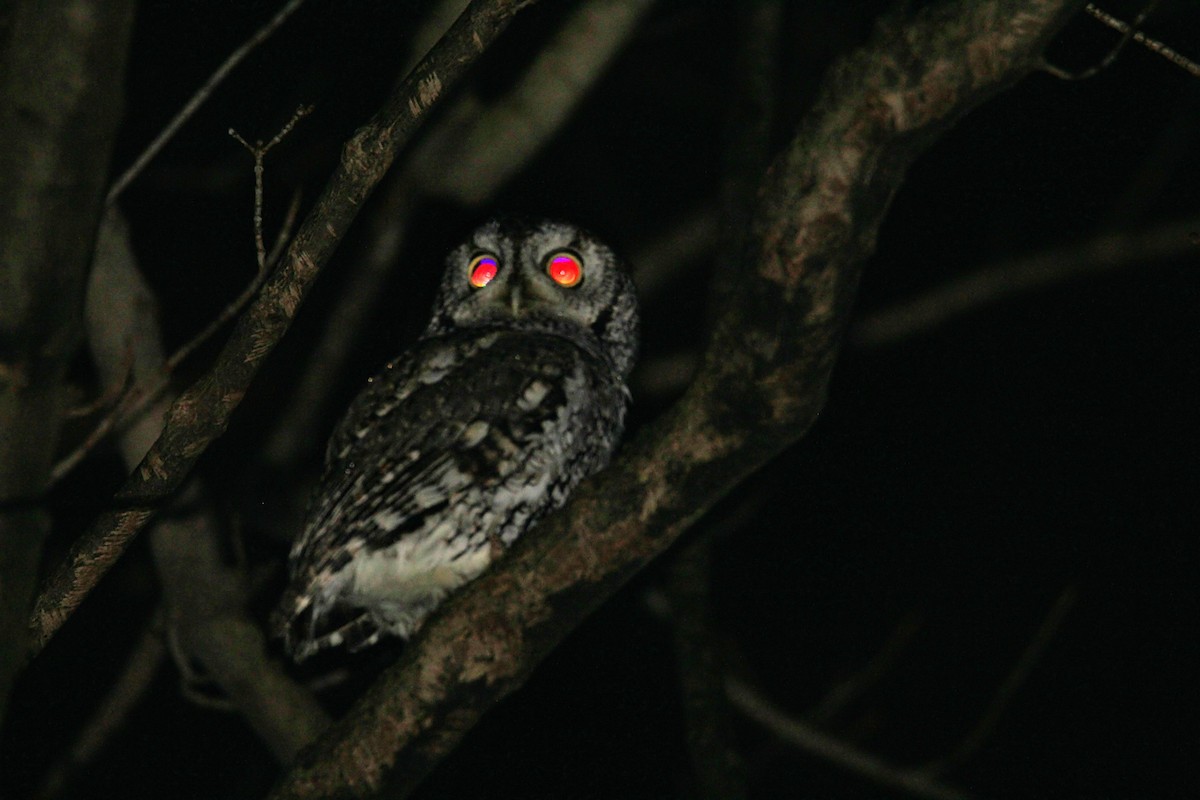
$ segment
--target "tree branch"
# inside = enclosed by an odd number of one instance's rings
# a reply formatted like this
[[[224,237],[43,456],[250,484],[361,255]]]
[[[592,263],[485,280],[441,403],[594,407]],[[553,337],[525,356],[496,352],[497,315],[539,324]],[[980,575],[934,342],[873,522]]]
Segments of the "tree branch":
[[[219,519],[198,480],[190,482],[155,523],[150,533],[151,550],[163,589],[167,627],[189,660],[196,662],[218,686],[281,762],[288,762],[330,723],[326,714],[308,690],[288,678],[279,663],[268,656],[265,635],[245,611],[251,596],[246,574],[223,560]],[[137,269],[124,222],[116,210],[110,210],[101,229],[87,300],[88,342],[99,373],[108,380],[122,368],[126,351],[132,353],[134,377],[142,383],[163,372],[165,355],[153,296]],[[160,435],[170,398],[163,396],[122,432],[119,443],[122,456],[130,467],[136,466]]]
[[[0,51],[0,717],[13,679],[24,660],[27,640],[26,623],[50,515],[41,505],[68,400],[64,376],[78,345],[85,283],[111,149],[122,111],[121,93],[128,38],[134,17],[131,0],[76,0],[51,4],[32,2],[6,3],[1,15],[8,30]]]
[[[686,739],[691,758],[695,787],[692,795],[700,800],[739,800],[748,796],[743,760],[731,742],[731,722],[724,684],[724,667],[711,626],[709,606],[713,536],[707,531],[701,538],[689,541],[684,549],[675,556],[669,570],[666,590],[670,605],[673,642],[683,708]]]
[[[912,298],[866,315],[851,330],[852,344],[865,347],[880,347],[895,344],[1023,292],[1034,291],[1094,274],[1124,268],[1136,263],[1150,264],[1176,257],[1196,247],[1194,237],[1200,226],[1200,217],[1191,217],[1164,223],[1139,231],[1121,231],[1101,233],[1081,241],[1058,245],[1026,255],[1003,259],[958,276]]]
[[[250,54],[273,34],[302,4],[305,0],[290,0],[273,17],[227,57],[134,161],[113,183],[105,198],[105,206],[112,206],[131,182],[135,179],[207,100],[224,79]]]
[[[876,232],[907,167],[951,122],[1036,67],[1046,42],[1080,4],[1071,0],[961,0],[928,6],[907,23],[894,18],[881,24],[867,47],[841,60],[832,70],[812,111],[787,149],[772,165],[761,189],[742,276],[721,310],[716,330],[694,383],[677,405],[628,444],[618,462],[579,491],[568,506],[521,540],[501,564],[453,597],[428,623],[401,657],[277,786],[273,798],[360,797],[386,786],[393,795],[404,796],[449,752],[489,706],[516,689],[569,631],[733,487],[806,433],[820,410],[862,265],[874,246]]]
[[[928,800],[971,800],[971,796],[941,782],[934,776],[915,770],[896,767],[873,755],[835,738],[806,722],[789,716],[748,685],[733,679],[726,681],[727,694],[738,709],[770,731],[783,741],[826,762],[837,765],[876,785]]]
[[[49,768],[34,796],[35,800],[53,800],[62,796],[73,780],[82,770],[90,765],[125,723],[133,709],[141,702],[163,662],[166,653],[157,613],[146,624],[120,672],[99,705],[92,713],[65,753]]]
[[[47,582],[38,599],[30,623],[36,650],[40,649],[69,616],[150,519],[161,500],[177,490],[208,445],[223,432],[253,377],[290,325],[298,307],[368,196],[434,103],[458,80],[528,0],[474,0],[434,50],[395,88],[379,112],[348,141],[332,178],[298,231],[281,264],[238,323],[211,370],[181,395],[168,412],[161,436],[114,498],[114,508],[102,514]]]
[[[310,435],[353,346],[357,343],[403,245],[415,203],[422,194],[432,194],[463,205],[483,205],[556,134],[623,45],[649,7],[647,0],[588,0],[574,9],[558,32],[507,94],[487,105],[473,93],[463,93],[439,119],[381,191],[367,236],[369,245],[332,311],[301,379],[263,448],[265,462],[277,468],[297,463],[315,443]],[[437,12],[426,24],[436,25]]]

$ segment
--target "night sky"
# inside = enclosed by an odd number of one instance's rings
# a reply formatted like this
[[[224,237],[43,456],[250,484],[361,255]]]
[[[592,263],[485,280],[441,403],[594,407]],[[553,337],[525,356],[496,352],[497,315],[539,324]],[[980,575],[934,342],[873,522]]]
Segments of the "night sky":
[[[942,778],[973,797],[1200,797],[1198,525],[1200,521],[1200,273],[1200,78],[1133,44],[1095,77],[1074,83],[1035,73],[963,119],[913,165],[878,237],[825,409],[809,435],[753,477],[569,637],[520,690],[491,711],[416,795],[420,797],[694,797],[668,616],[661,612],[670,561],[701,535],[712,536],[712,628],[728,673],[800,720],[886,650],[880,675],[818,727],[901,769],[946,758],[977,723],[1053,610],[1063,611],[980,749]],[[353,228],[222,437],[199,463],[226,525],[261,580],[261,620],[282,586],[282,563],[335,419],[368,376],[423,328],[443,253],[481,220],[500,211],[567,218],[594,230],[634,260],[668,234],[718,206],[742,3],[660,1],[560,133],[487,204],[470,208],[434,197],[417,198],[404,248],[300,458],[271,465],[259,456],[366,244],[363,223]],[[312,0],[229,79],[123,197],[139,261],[158,298],[167,339],[182,345],[253,277],[252,160],[225,132],[268,140],[302,102],[316,108],[266,160],[267,233],[276,230],[293,190],[307,209],[335,165],[340,143],[374,111],[395,80],[426,2]],[[30,798],[110,687],[161,596],[147,547],[139,541],[21,679],[0,740],[0,797]],[[75,771],[61,797],[260,798],[280,773],[269,751],[234,714],[195,705],[180,695],[178,670],[167,658],[142,699],[89,763]],[[281,2],[143,2],[139,8],[113,173],[123,169],[226,55],[274,13]],[[960,278],[1053,250],[1086,263],[1085,244],[1104,234],[1140,235],[1183,221],[1185,233],[1159,252],[1010,293],[907,335],[872,344],[863,332],[873,318]],[[717,236],[710,233],[644,295],[643,367],[634,377],[633,429],[666,410],[686,385],[675,373],[704,347]],[[786,144],[832,60],[865,40],[887,2],[785,2],[771,147]],[[899,795],[788,744],[734,709],[730,726],[752,797],[868,798]],[[570,4],[545,2],[522,14],[466,82],[485,98],[501,95],[559,26]],[[111,448],[102,448],[54,492],[56,526],[46,563],[54,563],[121,482],[123,469]],[[1070,70],[1101,61],[1118,36],[1083,13],[1058,36],[1047,57]],[[1200,61],[1200,7],[1186,0],[1164,0],[1145,25],[1147,34]],[[396,653],[387,648],[349,660],[349,680],[321,696],[336,715]],[[179,369],[179,387],[203,373],[220,346],[220,336]],[[73,374],[85,395],[101,391],[83,354]],[[1112,0],[1104,9],[1130,20],[1142,4]],[[86,435],[88,419],[71,423],[68,440]]]

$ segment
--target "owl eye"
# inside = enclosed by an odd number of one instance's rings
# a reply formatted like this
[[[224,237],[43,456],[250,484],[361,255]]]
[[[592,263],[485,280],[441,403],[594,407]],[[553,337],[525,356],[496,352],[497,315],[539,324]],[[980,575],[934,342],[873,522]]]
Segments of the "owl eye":
[[[499,263],[495,257],[487,254],[482,254],[473,258],[468,268],[469,276],[469,281],[474,288],[484,288],[497,274],[499,270]]]
[[[583,276],[583,268],[580,259],[574,255],[566,252],[559,252],[552,255],[547,262],[547,271],[552,280],[564,287],[572,287],[579,283]]]

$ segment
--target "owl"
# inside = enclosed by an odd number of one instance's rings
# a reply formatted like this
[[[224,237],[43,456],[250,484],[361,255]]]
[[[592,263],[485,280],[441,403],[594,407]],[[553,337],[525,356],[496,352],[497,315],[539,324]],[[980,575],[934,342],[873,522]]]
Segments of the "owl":
[[[327,448],[324,471],[289,559],[290,584],[273,619],[288,652],[297,662],[327,648],[363,649],[385,636],[409,637],[450,592],[479,575],[510,545],[549,511],[561,506],[577,483],[606,465],[621,436],[629,395],[627,379],[637,353],[638,309],[633,285],[612,250],[588,233],[564,223],[494,220],[479,228],[448,256],[432,318],[418,341],[371,379],[336,427]]]

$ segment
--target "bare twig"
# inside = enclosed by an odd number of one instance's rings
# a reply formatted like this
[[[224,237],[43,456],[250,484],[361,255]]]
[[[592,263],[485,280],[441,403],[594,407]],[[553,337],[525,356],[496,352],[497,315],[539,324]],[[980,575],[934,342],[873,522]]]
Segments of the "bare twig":
[[[66,417],[77,418],[88,416],[106,408],[114,407],[132,387],[133,380],[132,367],[132,354],[127,357],[119,377],[110,384],[93,400],[83,405],[71,408],[66,413]]]
[[[1066,80],[1082,80],[1092,77],[1108,67],[1113,63],[1133,36],[1133,29],[1126,26],[1120,39],[1100,62],[1091,67],[1078,72],[1070,72],[1048,63],[1043,64],[1043,70],[1056,77]],[[1133,28],[1141,25],[1157,5],[1160,0],[1150,0],[1135,20]],[[1095,17],[1097,13],[1104,14],[1096,9],[1094,5],[1090,3],[1084,8]]]
[[[539,662],[595,607],[671,543],[733,487],[807,432],[821,407],[863,262],[905,169],[953,120],[1037,66],[1046,42],[1079,6],[1071,0],[962,0],[923,6],[913,17],[879,26],[869,43],[834,66],[807,120],[764,178],[743,273],[724,302],[705,360],[688,392],[669,412],[639,432],[612,466],[582,487],[565,507],[518,541],[500,564],[455,594],[429,620],[396,662],[305,756],[274,790],[275,800],[373,794],[386,783],[392,797],[405,797],[463,737],[488,707],[520,686]]]
[[[929,800],[969,800],[970,795],[941,783],[932,777],[919,772],[896,767],[874,756],[832,737],[813,726],[788,715],[748,685],[731,678],[726,681],[726,692],[734,706],[744,714],[769,730],[780,739],[829,763],[836,764],[877,785]]]
[[[901,302],[894,307],[870,314],[856,324],[852,332],[853,343],[863,347],[885,346],[925,331],[984,306],[1021,292],[1065,282],[1080,276],[1178,255],[1195,246],[1193,238],[1200,225],[1200,218],[1192,217],[1167,223],[1138,232],[1105,233],[1082,242],[1063,245],[1020,258],[1002,261],[951,281],[911,300]]]
[[[111,206],[128,186],[204,103],[220,83],[257,47],[268,38],[303,4],[304,0],[289,0],[271,20],[261,27],[245,42],[231,54],[227,58],[187,102],[130,166],[118,177],[109,190],[105,199],[106,206]]]
[[[817,724],[826,723],[850,703],[872,686],[894,665],[920,628],[920,618],[914,614],[907,614],[898,622],[882,645],[864,666],[851,676],[833,686],[806,716],[807,720]]]
[[[1077,600],[1077,593],[1074,587],[1068,587],[1061,592],[1009,673],[999,687],[980,719],[952,752],[946,757],[923,766],[917,771],[929,776],[940,776],[970,759],[989,737],[1053,639],[1065,618]]]
[[[437,99],[463,74],[524,3],[514,0],[475,0],[430,55],[396,87],[380,111],[348,141],[336,172],[302,225],[282,261],[238,323],[211,370],[178,398],[168,413],[162,434],[114,499],[114,510],[103,513],[76,543],[66,562],[54,571],[41,592],[30,621],[35,651],[59,628],[147,522],[163,499],[179,489],[195,462],[213,440],[223,432],[231,414],[266,357],[286,331],[307,291],[369,194]]]
[[[178,366],[208,341],[245,308],[262,287],[287,242],[299,207],[299,192],[294,194],[284,221],[270,254],[265,253],[262,229],[262,196],[263,156],[285,136],[299,119],[311,112],[311,107],[301,107],[279,133],[265,146],[260,142],[252,146],[230,131],[255,156],[255,198],[254,223],[258,267],[255,276],[241,293],[223,308],[217,316],[162,363],[161,368],[147,375],[141,384],[136,382],[128,386],[116,404],[71,451],[56,462],[50,473],[50,485],[56,484],[73,470],[114,430],[136,418],[167,391],[170,386],[170,378]]]
[[[257,261],[260,279],[264,278],[269,264],[264,240],[263,223],[265,156],[286,137],[300,120],[312,112],[313,106],[301,105],[292,116],[270,141],[265,144],[259,139],[252,145],[232,128],[228,129],[228,134],[237,141],[250,153],[254,160],[254,205],[253,222]]]
[[[163,589],[167,642],[183,675],[202,674],[228,707],[236,709],[283,763],[290,760],[328,724],[328,718],[311,695],[285,675],[279,663],[267,656],[264,634],[246,613],[252,586],[243,564],[227,565],[222,557],[222,529],[211,502],[195,480],[186,487],[170,512],[157,520],[150,533],[150,547]],[[132,343],[135,376],[161,375],[163,354],[153,295],[137,268],[122,217],[112,209],[101,228],[86,307],[89,346],[98,371],[103,377],[115,373],[124,342]],[[123,430],[118,443],[122,457],[132,469],[160,436],[171,397],[165,396]]]
[[[1150,15],[1158,4],[1160,0],[1151,0],[1135,18],[1131,25],[1104,11],[1094,4],[1088,3],[1084,10],[1094,18],[1121,34],[1121,38],[1099,63],[1080,71],[1073,72],[1049,63],[1043,63],[1041,68],[1047,73],[1064,80],[1081,80],[1093,77],[1111,65],[1130,41],[1134,41],[1167,60],[1195,77],[1200,78],[1200,65],[1161,42],[1146,35],[1138,29]]]
[[[109,691],[75,739],[66,754],[50,767],[35,797],[39,800],[51,800],[62,795],[69,782],[81,769],[89,764],[122,725],[131,711],[142,698],[161,666],[165,653],[161,629],[161,615],[157,612],[143,629],[142,633]]]
[[[131,418],[144,411],[146,407],[161,395],[168,385],[166,378],[159,378],[154,386],[148,389],[139,388],[135,385],[128,388],[115,406],[99,420],[86,437],[69,452],[55,463],[50,474],[50,485],[56,484],[73,471],[108,435],[120,421]]]
[[[1129,38],[1171,62],[1195,77],[1200,77],[1200,65],[1160,42],[1147,36],[1137,29],[1149,15],[1157,4],[1158,0],[1147,5],[1131,26],[1098,8],[1095,4],[1090,3],[1084,8],[1088,13],[1098,20],[1122,34],[1121,44],[1125,43]],[[1101,66],[1106,66],[1117,56],[1114,50]]]

